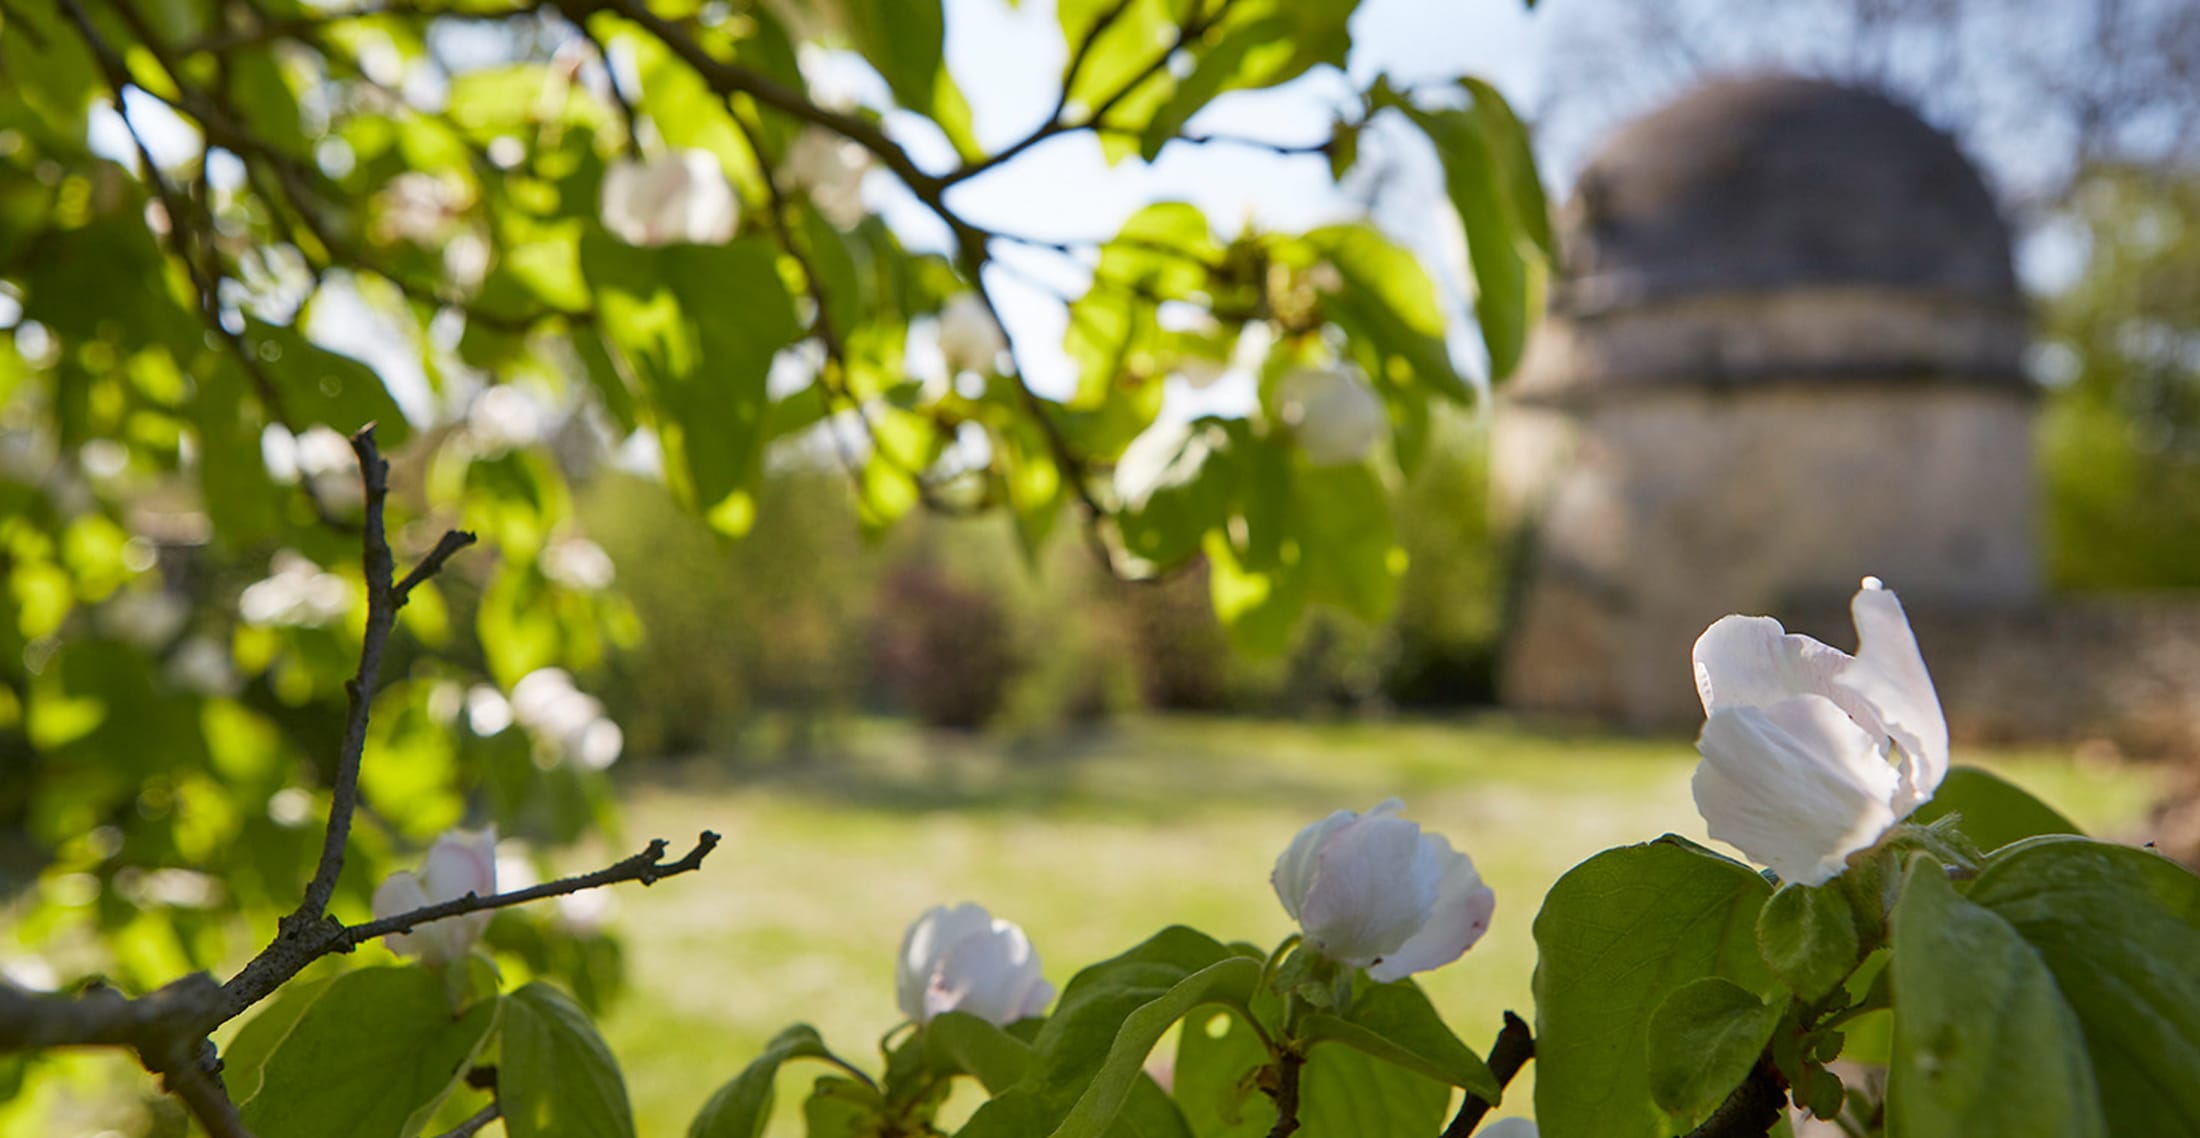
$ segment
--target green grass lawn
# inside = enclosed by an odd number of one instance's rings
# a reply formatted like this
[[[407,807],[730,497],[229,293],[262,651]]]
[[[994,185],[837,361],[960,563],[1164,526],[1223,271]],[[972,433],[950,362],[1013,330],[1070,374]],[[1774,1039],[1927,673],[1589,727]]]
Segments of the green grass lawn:
[[[1687,787],[1695,756],[1686,739],[1636,739],[1537,731],[1502,722],[1307,725],[1215,719],[1154,719],[1123,724],[1073,744],[1031,751],[884,725],[856,726],[833,743],[833,759],[737,774],[704,763],[637,774],[626,787],[628,833],[683,842],[705,827],[727,838],[701,873],[618,893],[616,925],[626,938],[632,990],[604,1026],[624,1067],[644,1136],[679,1136],[700,1104],[787,1023],[813,1023],[844,1056],[876,1067],[875,1040],[897,1022],[891,971],[903,926],[930,904],[974,899],[1026,927],[1058,987],[1079,967],[1116,953],[1171,922],[1268,946],[1290,931],[1266,881],[1274,857],[1302,825],[1336,808],[1363,809],[1393,794],[1406,800],[1408,815],[1473,855],[1499,899],[1491,934],[1461,961],[1419,978],[1463,1038],[1484,1049],[1508,1007],[1532,1018],[1532,921],[1541,895],[1566,869],[1602,849],[1674,832],[1706,841]],[[1988,766],[2051,802],[2096,836],[2132,837],[2150,800],[2153,777],[2145,768],[2084,766],[2047,752],[1958,753],[1958,760]],[[1502,1113],[1527,1113],[1529,1081],[1524,1077]],[[783,1078],[783,1103],[799,1094],[811,1071]]]

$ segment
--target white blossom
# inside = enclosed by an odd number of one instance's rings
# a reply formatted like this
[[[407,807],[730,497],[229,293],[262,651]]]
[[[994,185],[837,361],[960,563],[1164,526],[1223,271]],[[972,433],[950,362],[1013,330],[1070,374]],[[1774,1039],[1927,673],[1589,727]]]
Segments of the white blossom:
[[[599,544],[584,538],[566,537],[551,542],[543,551],[541,563],[544,574],[552,581],[564,587],[581,591],[597,591],[608,587],[615,578],[615,564]]]
[[[1342,809],[1302,830],[1276,861],[1271,880],[1282,906],[1300,925],[1308,946],[1348,966],[1366,968],[1371,978],[1383,983],[1448,964],[1470,949],[1486,931],[1494,909],[1494,893],[1480,878],[1470,857],[1453,849],[1446,839],[1398,816],[1403,803],[1393,798],[1362,814]]]
[[[477,452],[486,456],[493,456],[540,443],[547,434],[547,413],[532,397],[518,387],[501,384],[483,389],[468,405],[465,424],[466,434]]]
[[[374,894],[372,908],[376,920],[473,895],[487,897],[497,892],[495,831],[492,827],[480,832],[452,830],[440,836],[430,848],[421,874],[400,870],[386,879]],[[417,955],[428,964],[443,965],[464,958],[481,936],[492,916],[485,910],[424,923],[412,931],[383,938],[392,951],[405,955]]]
[[[1850,854],[1873,846],[1886,831],[1931,797],[1948,769],[1948,734],[1943,712],[1901,604],[1876,578],[1866,578],[1851,604],[1860,644],[1854,657],[1763,617],[1726,616],[1709,627],[1693,647],[1695,678],[1707,718],[1697,746],[1703,757],[1693,778],[1694,797],[1713,838],[1730,843],[1787,881],[1817,886],[1841,873]]]
[[[997,365],[998,357],[1008,346],[1005,336],[983,299],[975,293],[962,293],[948,300],[941,310],[938,320],[938,345],[950,373],[991,372]]]
[[[612,163],[601,186],[602,223],[616,236],[632,245],[723,244],[732,238],[738,216],[737,200],[717,158],[705,150],[686,150],[640,162],[624,159]]]
[[[178,645],[165,662],[164,671],[169,682],[179,689],[204,696],[223,697],[235,694],[240,685],[232,661],[231,654],[223,644],[204,636],[191,636]]]
[[[280,550],[272,557],[270,576],[247,587],[239,597],[239,614],[250,624],[266,626],[316,627],[339,621],[349,612],[353,592],[348,582],[294,551]]]
[[[1515,1116],[1494,1120],[1485,1124],[1477,1133],[1482,1138],[1538,1138],[1539,1132],[1537,1124],[1531,1119]]]
[[[1301,368],[1286,373],[1279,382],[1278,393],[1281,418],[1291,430],[1302,452],[1313,465],[1325,467],[1347,465],[1361,461],[1387,435],[1389,419],[1381,398],[1366,381],[1348,370]]]
[[[1056,992],[1042,975],[1040,962],[1022,928],[993,916],[981,905],[966,903],[952,907],[936,906],[926,911],[906,931],[897,964],[896,981],[899,1008],[912,1020],[922,1025],[943,1012],[961,1011],[1001,1026],[1041,1014]]]
[[[538,744],[538,756],[553,765],[570,758],[589,770],[602,770],[615,763],[623,749],[623,731],[605,715],[601,702],[578,689],[567,672],[557,668],[544,668],[529,674],[514,685],[510,699],[511,718],[528,731]]]
[[[862,146],[837,133],[813,126],[805,128],[790,146],[777,172],[783,188],[801,191],[824,218],[839,229],[851,229],[860,223],[867,214],[861,190],[862,179],[870,164],[869,155]]]

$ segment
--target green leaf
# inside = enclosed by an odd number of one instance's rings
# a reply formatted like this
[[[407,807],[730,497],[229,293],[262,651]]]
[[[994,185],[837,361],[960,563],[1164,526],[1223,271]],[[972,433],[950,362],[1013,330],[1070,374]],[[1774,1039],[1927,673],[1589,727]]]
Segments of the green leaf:
[[[1754,924],[1772,888],[1751,868],[1671,835],[1650,843],[1605,851],[1565,874],[1549,893],[1533,927],[1540,956],[1534,979],[1538,1011],[1536,1113],[1542,1133],[1552,1138],[1663,1138],[1673,1123],[1651,1095],[1646,1046],[1652,1017],[1669,994],[1700,977],[1722,977],[1753,993],[1768,997],[1780,989],[1759,954]]]
[[[330,989],[330,979],[312,981],[293,981],[283,986],[255,1012],[220,1055],[224,1084],[232,1099],[239,1102],[250,1100],[257,1094],[262,1084],[265,1065],[316,1001]]]
[[[1226,424],[1209,422],[1187,425],[1179,435],[1170,436],[1166,465],[1142,500],[1125,503],[1117,518],[1125,549],[1163,569],[1181,564],[1197,552],[1204,534],[1227,521],[1238,474],[1230,452],[1232,433]]]
[[[963,1012],[947,1012],[935,1017],[922,1030],[926,1045],[936,1067],[962,1072],[977,1078],[991,1094],[999,1094],[1021,1081],[1031,1069],[1033,1047],[986,1020]]]
[[[1893,1053],[1886,1100],[1891,1134],[1991,1134],[2001,1138],[2091,1138],[2105,1134],[2100,1097],[2079,1025],[2046,965],[2013,926],[1993,912],[1958,897],[1939,862],[1921,855],[1912,861],[1893,915],[1891,973],[1895,1007]]]
[[[2081,1027],[2111,1134],[2200,1136],[2200,943],[2200,878],[2152,852],[2079,839],[2047,838],[2007,850],[1991,860],[1971,889],[1968,900],[2010,924],[2044,963]]]
[[[1426,1138],[1441,1131],[1451,1096],[1446,1084],[1357,1051],[1343,1048],[1321,1048],[1311,1054],[1301,1074],[1300,1138]]]
[[[2018,787],[1989,772],[1975,767],[1957,766],[1951,769],[1932,798],[1911,815],[1910,823],[1924,825],[1954,814],[1957,828],[1982,850],[1991,851],[2026,838],[2044,835],[2077,835],[2083,832],[2060,813]]]
[[[1784,984],[1805,1001],[1814,1001],[1827,994],[1857,967],[1861,945],[1854,914],[1844,889],[1836,882],[1822,888],[1788,884],[1775,893],[1757,917],[1757,939],[1765,961]]]
[[[1274,1102],[1254,1086],[1254,1075],[1273,1060],[1265,1043],[1242,1014],[1218,1008],[1195,1012],[1182,1022],[1173,1074],[1173,1095],[1197,1138],[1260,1138],[1270,1132],[1275,1120]]]
[[[1476,91],[1476,106],[1461,110],[1424,111],[1394,97],[1390,102],[1416,123],[1433,144],[1444,170],[1447,190],[1465,232],[1474,280],[1476,312],[1490,360],[1493,380],[1507,375],[1518,365],[1533,320],[1540,306],[1547,267],[1535,235],[1548,242],[1547,215],[1539,188],[1532,204],[1515,201],[1522,180],[1506,169],[1523,147],[1514,137],[1518,124],[1491,92]]]
[[[844,1066],[825,1046],[815,1029],[806,1024],[793,1026],[781,1032],[754,1061],[712,1095],[690,1125],[688,1138],[759,1138],[770,1119],[774,1098],[774,1081],[780,1067],[790,1059],[805,1058],[821,1060]]]
[[[1418,260],[1368,225],[1326,227],[1305,235],[1306,252],[1285,249],[1278,258],[1324,262],[1337,273],[1336,286],[1322,294],[1322,314],[1346,332],[1361,367],[1387,396],[1413,392],[1467,404],[1475,398],[1471,387],[1454,368],[1445,342],[1446,326],[1435,285]]]
[[[573,1136],[580,1138],[631,1138],[635,1130],[625,1085],[616,1061],[584,1011],[560,990],[535,981],[504,997],[497,1093],[507,1132],[514,1138]]]
[[[1418,1074],[1467,1090],[1493,1105],[1501,1101],[1503,1091],[1484,1061],[1449,1029],[1416,984],[1409,980],[1371,986],[1355,994],[1344,1016],[1322,1013],[1307,1017],[1304,1027],[1306,1038],[1315,1042],[1334,1041]]]
[[[263,1064],[260,1091],[240,1105],[244,1123],[261,1138],[406,1138],[417,1133],[465,1071],[496,1019],[496,1005],[485,1001],[453,1017],[439,975],[419,966],[354,971],[332,979]]]
[[[690,507],[710,518],[746,493],[760,473],[768,397],[766,379],[777,352],[802,334],[792,300],[778,271],[775,248],[762,239],[744,239],[725,246],[629,247],[597,231],[582,241],[582,266],[598,295],[602,326],[634,384],[664,447],[668,478]]]
[[[388,452],[408,439],[411,427],[386,390],[379,376],[363,362],[324,349],[307,341],[294,326],[275,325],[247,316],[243,339],[246,349],[254,353],[280,390],[293,427],[301,431],[314,424],[325,425],[348,437],[370,422],[377,424],[377,442]]]
[[[1261,978],[1262,963],[1257,959],[1234,955],[1191,973],[1143,1001],[1123,1017],[1101,1064],[1060,1124],[1052,1132],[1054,1138],[1097,1138],[1109,1129],[1143,1073],[1144,1060],[1165,1033],[1196,1006],[1212,1003],[1243,1007]],[[1149,994],[1153,989],[1142,986],[1160,973],[1139,969],[1141,980],[1125,976],[1123,993]],[[1043,1029],[1039,1040],[1042,1051],[1050,1051],[1048,1033]],[[1108,1006],[1118,1006],[1122,997],[1109,993]],[[1056,1060],[1058,1052],[1049,1054],[1050,1065]],[[1050,1081],[1057,1077],[1055,1070],[1048,1071]]]
[[[1707,1116],[1749,1075],[1780,1022],[1785,1002],[1772,1003],[1722,977],[1707,976],[1681,986],[1665,998],[1651,1018],[1647,1042],[1648,1075],[1652,1096],[1662,1108],[1680,1118],[1692,1120]]]
[[[1258,981],[1262,964],[1190,928],[1172,927],[1113,959],[1085,968],[1073,978],[1034,1041],[1036,1064],[1021,1085],[980,1107],[963,1133],[973,1138],[985,1135],[1081,1135],[1091,1138],[1110,1132],[1143,1076],[1142,1063],[1163,1034],[1192,1008],[1206,1003],[1243,1008]]]
[[[928,116],[943,129],[958,152],[967,159],[981,153],[971,130],[969,107],[944,67],[944,19],[940,0],[851,0],[846,9],[851,35],[858,51],[875,67],[901,106]]]

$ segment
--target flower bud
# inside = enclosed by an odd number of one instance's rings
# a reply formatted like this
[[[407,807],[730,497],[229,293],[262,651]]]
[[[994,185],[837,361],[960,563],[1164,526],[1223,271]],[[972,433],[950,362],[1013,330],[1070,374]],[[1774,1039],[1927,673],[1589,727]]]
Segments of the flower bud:
[[[1948,732],[1941,708],[1902,606],[1876,578],[1866,578],[1851,605],[1860,645],[1854,657],[1806,636],[1788,633],[1772,618],[1729,615],[1710,625],[1693,647],[1695,677],[1707,718],[1697,746],[1703,758],[1692,779],[1693,796],[1713,838],[1730,843],[1786,881],[1818,886],[1841,872],[1850,854],[1872,847],[1887,830],[1933,796],[1948,766]]]
[[[454,830],[441,835],[429,850],[421,875],[399,870],[383,882],[373,897],[373,913],[377,920],[472,895],[487,897],[496,893],[495,831],[493,827],[477,833]],[[427,964],[439,966],[464,958],[486,929],[492,913],[480,911],[423,923],[409,933],[394,934],[384,939],[393,952],[418,956]]]
[[[1389,420],[1382,399],[1364,380],[1344,369],[1296,369],[1284,375],[1277,387],[1282,420],[1292,430],[1302,452],[1313,465],[1322,467],[1347,465],[1361,461],[1387,435]]]
[[[1447,840],[1397,816],[1403,803],[1392,798],[1364,814],[1341,810],[1303,829],[1278,859],[1270,879],[1284,908],[1300,924],[1307,946],[1348,966],[1366,968],[1372,980],[1387,982],[1444,965],[1461,956],[1486,932],[1494,907],[1494,893],[1481,880],[1469,856],[1453,850]]]
[[[896,985],[900,1009],[920,1025],[947,1011],[965,1012],[1002,1026],[1041,1014],[1056,993],[1042,975],[1040,963],[1021,927],[993,916],[981,905],[966,903],[952,907],[936,906],[925,912],[906,932],[897,964]]]
[[[789,147],[778,171],[781,187],[802,192],[825,219],[838,228],[849,229],[860,223],[867,214],[860,186],[869,164],[869,154],[858,144],[834,132],[817,127],[806,127]]]
[[[949,300],[943,307],[939,316],[938,343],[951,374],[968,371],[987,372],[994,370],[999,356],[1008,346],[1003,332],[982,298],[974,293],[963,293]]]
[[[604,178],[601,191],[602,221],[606,228],[630,245],[659,246],[678,244],[721,244],[731,240],[739,211],[733,190],[715,156],[706,151],[688,150],[640,162],[621,160],[613,163]]]

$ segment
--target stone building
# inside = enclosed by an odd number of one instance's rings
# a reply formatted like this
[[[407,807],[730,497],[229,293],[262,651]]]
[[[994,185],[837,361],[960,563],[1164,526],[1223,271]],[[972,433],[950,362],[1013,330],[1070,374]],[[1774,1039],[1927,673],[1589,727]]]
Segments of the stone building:
[[[2007,227],[1981,178],[1953,141],[1882,95],[1811,79],[1771,77],[1715,81],[1621,129],[1585,169],[1560,219],[1562,264],[1548,314],[1496,411],[1492,473],[1499,509],[1523,544],[1501,682],[1508,703],[1641,725],[1683,722],[1700,715],[1686,660],[1695,635],[1724,612],[1767,613],[1852,648],[1842,610],[1864,574],[1881,575],[1915,612],[1971,618],[2032,611],[2039,600],[2031,428],[2036,396],[2020,368],[2028,337]]]

